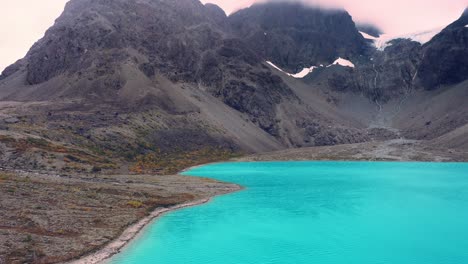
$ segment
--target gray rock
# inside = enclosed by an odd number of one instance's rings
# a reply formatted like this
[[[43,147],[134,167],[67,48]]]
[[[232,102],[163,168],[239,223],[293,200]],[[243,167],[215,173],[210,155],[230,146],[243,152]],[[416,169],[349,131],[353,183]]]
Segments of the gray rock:
[[[367,50],[366,41],[358,31],[350,15],[344,10],[326,10],[308,7],[298,3],[271,3],[257,4],[249,8],[238,11],[229,17],[229,21],[232,28],[241,38],[246,40],[250,47],[265,59],[271,61],[285,70],[296,73],[306,67],[323,64],[328,65],[339,57],[347,58],[361,55]]]
[[[15,117],[12,117],[4,119],[4,122],[7,124],[15,124],[20,122],[21,121],[17,118]]]

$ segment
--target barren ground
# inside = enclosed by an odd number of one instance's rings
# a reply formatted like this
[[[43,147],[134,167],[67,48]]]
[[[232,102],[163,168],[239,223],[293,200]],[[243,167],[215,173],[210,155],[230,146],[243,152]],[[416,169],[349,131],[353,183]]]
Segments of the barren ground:
[[[0,172],[0,263],[55,263],[77,258],[87,253],[98,250],[116,238],[128,227],[157,209],[165,208],[238,190],[238,186],[201,178],[177,176],[131,176],[127,175],[109,176],[83,176],[65,177],[18,172],[14,173]]]
[[[430,142],[413,140],[395,139],[396,140],[367,142],[358,144],[354,144],[330,146],[293,149],[267,153],[251,155],[234,160],[239,161],[263,161],[286,160],[345,160],[390,161],[418,161],[455,162],[468,162],[468,152],[464,149],[450,149],[432,144]]]

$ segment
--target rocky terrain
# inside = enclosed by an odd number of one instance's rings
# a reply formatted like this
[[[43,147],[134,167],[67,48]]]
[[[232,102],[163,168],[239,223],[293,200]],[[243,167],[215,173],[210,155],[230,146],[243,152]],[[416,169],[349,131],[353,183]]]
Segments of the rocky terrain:
[[[1,227],[0,263],[54,263],[94,250],[120,234],[123,228],[134,222],[156,207],[182,203],[232,190],[233,186],[176,176],[135,176],[140,175],[171,175],[189,166],[247,156],[241,160],[305,159],[468,161],[468,11],[425,44],[404,38],[390,40],[382,50],[360,30],[377,39],[381,32],[371,25],[356,25],[346,10],[326,10],[294,3],[269,3],[257,4],[228,16],[219,7],[194,0],[71,0],[55,23],[24,57],[5,69],[0,76],[0,166],[5,172],[0,175]],[[59,251],[65,240],[70,247],[62,255]]]
[[[102,247],[120,235],[123,230],[158,208],[168,208],[173,206],[238,190],[238,186],[216,182],[212,180],[192,177],[174,176],[131,176],[127,175],[64,177],[57,175],[28,173],[24,172],[8,173],[0,172],[0,238],[0,263],[57,263],[76,258]]]
[[[331,146],[314,147],[297,149],[291,149],[279,151],[248,155],[243,157],[232,159],[235,161],[308,161],[312,160],[321,161],[408,161],[435,162],[467,162],[466,151],[458,149],[450,149],[425,142],[413,140],[393,139],[395,140],[369,142],[354,144],[347,144]]]
[[[323,64],[327,65],[339,57],[347,58],[359,56],[367,51],[366,41],[358,31],[350,15],[345,10],[329,10],[305,8],[302,4],[294,3],[290,4],[280,3],[260,4],[241,10],[231,15],[228,19],[233,31],[241,38],[258,54],[265,60],[272,61],[283,69],[289,72],[298,72],[305,67]]]

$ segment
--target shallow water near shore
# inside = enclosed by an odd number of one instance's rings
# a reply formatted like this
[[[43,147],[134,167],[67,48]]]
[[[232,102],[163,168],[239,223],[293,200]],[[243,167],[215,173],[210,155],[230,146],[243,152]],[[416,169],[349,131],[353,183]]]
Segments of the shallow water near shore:
[[[268,162],[213,164],[194,168],[183,175],[202,176],[243,185],[245,190],[216,198],[210,203],[173,212],[162,217],[149,226],[119,254],[108,261],[113,264],[131,263],[146,264],[184,264],[188,263],[205,264],[255,264],[262,263],[277,264],[301,263],[340,264],[346,263],[359,264],[442,264],[468,263],[468,163],[402,163],[380,162]]]

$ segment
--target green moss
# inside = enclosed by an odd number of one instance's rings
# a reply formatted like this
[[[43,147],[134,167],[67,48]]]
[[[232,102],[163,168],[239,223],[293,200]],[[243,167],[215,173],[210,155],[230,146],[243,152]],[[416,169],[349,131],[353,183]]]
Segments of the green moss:
[[[139,208],[143,207],[143,203],[140,201],[130,201],[126,204],[134,208]]]
[[[29,144],[35,147],[42,148],[47,147],[51,144],[46,140],[41,138],[34,138],[28,137],[26,140],[28,144]]]

